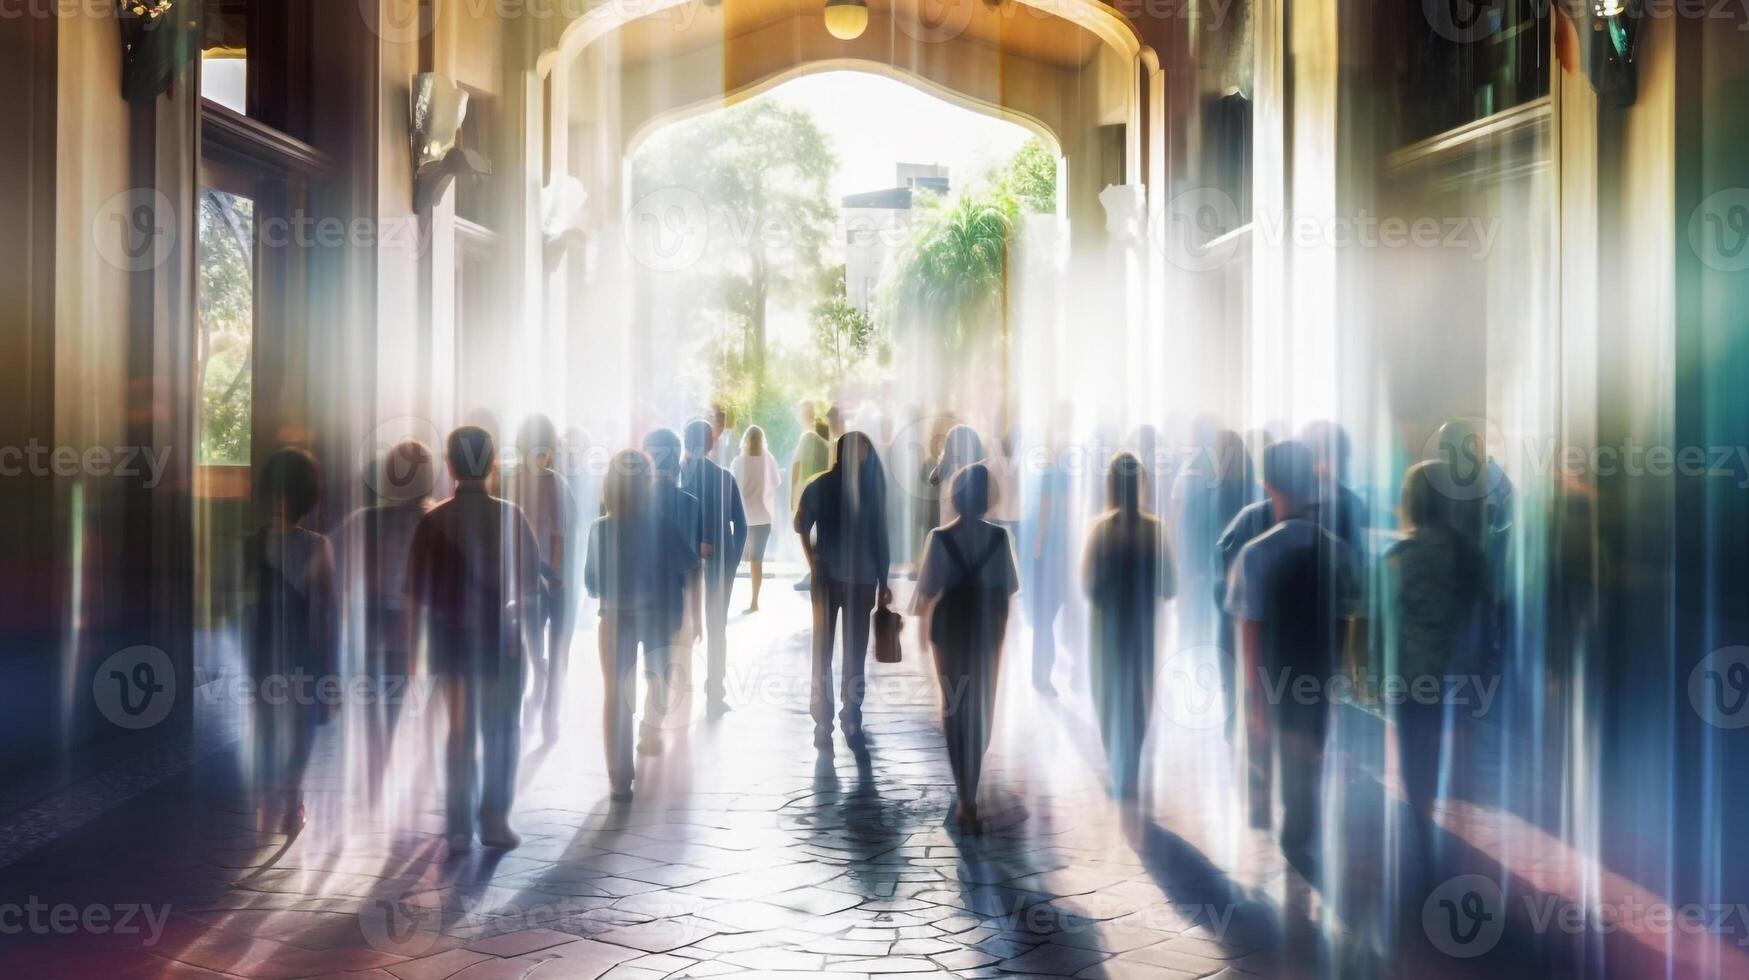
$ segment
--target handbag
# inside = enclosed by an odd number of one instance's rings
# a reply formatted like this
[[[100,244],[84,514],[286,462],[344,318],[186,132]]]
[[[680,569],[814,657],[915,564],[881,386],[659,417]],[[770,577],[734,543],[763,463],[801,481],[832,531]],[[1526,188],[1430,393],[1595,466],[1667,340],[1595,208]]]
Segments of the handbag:
[[[878,663],[900,663],[902,658],[901,635],[903,631],[903,617],[884,603],[872,612],[872,628],[875,658]]]

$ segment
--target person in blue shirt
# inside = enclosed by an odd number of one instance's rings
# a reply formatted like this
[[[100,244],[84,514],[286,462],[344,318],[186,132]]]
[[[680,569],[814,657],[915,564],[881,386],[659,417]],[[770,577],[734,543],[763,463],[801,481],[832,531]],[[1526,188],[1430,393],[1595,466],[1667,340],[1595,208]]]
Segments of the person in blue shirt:
[[[733,475],[711,458],[716,430],[710,421],[699,419],[687,424],[685,439],[686,451],[681,463],[680,488],[698,499],[702,524],[701,538],[703,622],[707,655],[707,711],[714,716],[726,711],[726,620],[735,576],[750,532],[740,487]]]
[[[644,743],[658,742],[672,691],[671,658],[675,610],[685,574],[698,564],[695,546],[656,505],[652,462],[641,452],[626,449],[613,457],[603,488],[603,516],[592,523],[582,572],[586,590],[600,605],[598,637],[604,681],[604,745],[613,800],[622,801],[631,798],[635,773],[633,757],[633,717],[638,655],[641,647],[649,690],[643,717]]]

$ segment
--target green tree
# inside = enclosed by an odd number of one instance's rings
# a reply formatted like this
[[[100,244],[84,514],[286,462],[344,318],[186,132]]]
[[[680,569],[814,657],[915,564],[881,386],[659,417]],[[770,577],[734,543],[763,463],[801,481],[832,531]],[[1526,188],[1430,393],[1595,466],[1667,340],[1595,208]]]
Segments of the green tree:
[[[1058,165],[1057,157],[1036,137],[1023,144],[1006,166],[1002,176],[1002,182],[1010,195],[1027,211],[1044,214],[1056,213]]]
[[[1000,184],[960,192],[949,199],[926,203],[916,232],[890,268],[885,301],[890,322],[908,322],[931,329],[948,352],[962,350],[970,337],[991,326],[1004,329],[1010,244],[1019,216],[1019,205]]]
[[[837,266],[826,278],[823,298],[816,302],[810,313],[810,323],[818,355],[831,372],[831,379],[835,385],[844,380],[848,371],[868,356],[874,345],[874,323],[865,311],[848,301],[845,285],[845,267]]]
[[[206,464],[246,464],[250,463],[251,385],[254,296],[254,220],[253,201],[208,189],[199,198],[196,387],[201,396],[198,460]]]
[[[744,323],[743,359],[755,378],[763,378],[767,364],[767,316],[773,301],[788,301],[803,309],[812,303],[836,217],[829,195],[829,181],[838,164],[829,140],[807,112],[770,99],[758,99],[669,127],[650,139],[634,157],[634,193],[640,197],[668,188],[683,188],[697,195],[709,225],[709,244],[695,272],[700,278],[701,302]]]

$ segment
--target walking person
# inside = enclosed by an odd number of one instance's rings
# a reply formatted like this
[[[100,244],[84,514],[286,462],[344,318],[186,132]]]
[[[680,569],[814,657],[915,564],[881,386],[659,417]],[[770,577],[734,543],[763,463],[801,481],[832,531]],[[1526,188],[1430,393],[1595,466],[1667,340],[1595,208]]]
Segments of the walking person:
[[[704,632],[707,658],[706,698],[708,714],[715,716],[728,711],[726,699],[727,612],[737,571],[750,533],[741,490],[735,476],[709,458],[716,438],[711,422],[700,419],[687,424],[681,474],[681,488],[698,499],[702,520],[701,577]]]
[[[1083,583],[1091,608],[1090,664],[1095,711],[1111,771],[1113,796],[1134,800],[1139,788],[1141,750],[1146,736],[1153,701],[1159,604],[1175,595],[1175,575],[1163,522],[1144,508],[1147,472],[1135,454],[1121,451],[1109,465],[1105,513],[1097,519],[1089,533],[1083,565]]]
[[[806,487],[831,466],[831,444],[828,440],[827,424],[823,420],[814,420],[812,402],[803,402],[803,430],[799,436],[790,467],[790,482],[791,518],[798,514]],[[795,591],[808,592],[811,587],[811,577],[805,573],[794,585]]]
[[[520,752],[520,714],[527,656],[535,645],[533,612],[541,601],[540,546],[519,507],[487,491],[496,469],[493,438],[483,429],[467,425],[450,434],[447,447],[448,467],[456,485],[455,495],[426,514],[415,528],[408,566],[409,605],[426,633],[431,667],[443,693],[450,724],[446,750],[447,832],[452,850],[471,848],[475,830],[486,847],[513,848],[521,842],[509,825]]]
[[[842,619],[841,678],[843,705],[838,717],[848,745],[859,756],[868,750],[861,715],[865,689],[864,670],[873,608],[891,603],[889,582],[890,556],[885,504],[886,479],[872,441],[862,432],[849,432],[840,438],[832,467],[805,488],[795,521],[809,569],[814,618],[811,705],[816,749],[832,750],[833,714],[832,662],[834,636]]]
[[[939,502],[940,510],[938,526],[950,526],[957,518],[951,492],[953,478],[965,467],[984,460],[985,452],[982,441],[977,432],[969,426],[961,424],[949,428],[928,478],[929,485],[934,488]]]
[[[374,464],[372,483],[380,502],[352,513],[337,534],[345,595],[356,597],[357,611],[355,615],[366,675],[377,685],[375,698],[365,706],[366,754],[372,800],[378,799],[389,748],[406,695],[390,698],[390,692],[405,691],[412,674],[415,639],[407,603],[406,574],[413,535],[418,524],[429,510],[436,479],[435,461],[429,447],[415,439],[400,443]]]
[[[518,435],[516,464],[505,476],[506,497],[520,508],[533,529],[538,548],[543,597],[537,608],[528,610],[528,629],[536,644],[528,653],[533,680],[525,712],[529,722],[539,715],[544,739],[549,745],[558,739],[575,601],[565,577],[568,560],[567,543],[572,538],[571,490],[556,468],[560,446],[555,426],[544,414],[528,417]]]
[[[591,524],[584,563],[584,583],[589,595],[600,603],[598,638],[603,675],[603,741],[612,797],[616,802],[631,799],[634,784],[633,725],[640,648],[644,658],[644,674],[649,691],[643,718],[643,742],[659,744],[661,720],[672,694],[671,650],[678,624],[679,596],[684,577],[698,562],[695,546],[655,505],[653,470],[649,457],[635,450],[625,450],[613,456],[603,489],[603,515]]]
[[[1328,681],[1337,669],[1345,630],[1354,604],[1358,562],[1351,546],[1318,522],[1320,491],[1316,456],[1305,443],[1289,439],[1265,451],[1262,477],[1276,523],[1240,550],[1226,594],[1226,610],[1235,617],[1252,772],[1251,795],[1253,823],[1267,823],[1272,813],[1273,785],[1279,780],[1283,814],[1279,836],[1283,849],[1302,853],[1310,848],[1318,820],[1325,737],[1330,707],[1322,696],[1296,696],[1298,690],[1328,691]],[[1265,691],[1286,692],[1271,701]]]
[[[690,716],[693,667],[692,648],[701,631],[704,562],[710,559],[712,548],[706,537],[705,513],[698,498],[681,487],[683,448],[681,438],[669,429],[656,429],[645,436],[642,447],[653,475],[649,503],[657,519],[671,526],[688,549],[685,560],[668,562],[665,566],[674,579],[663,593],[666,605],[661,611],[660,624],[668,629],[669,658],[666,662],[669,673],[662,685],[651,685],[647,691],[644,734],[638,745],[640,753],[652,755],[661,752],[661,717],[671,713],[685,718]]]
[[[775,460],[767,450],[764,430],[759,425],[749,425],[742,438],[741,450],[729,467],[732,476],[740,488],[748,525],[748,539],[746,555],[750,569],[751,595],[747,613],[759,612],[759,602],[764,576],[764,565],[776,507],[776,493],[780,476]]]
[[[969,833],[981,831],[976,795],[992,730],[1001,654],[1012,596],[1020,589],[1011,536],[1006,528],[985,519],[991,506],[991,471],[979,463],[961,469],[949,487],[957,517],[953,522],[933,531],[927,539],[917,582],[914,613],[925,618],[942,694],[942,726],[958,795],[956,818]]]
[[[1470,533],[1483,513],[1484,501],[1459,500],[1441,493],[1440,488],[1454,486],[1450,462],[1439,460],[1415,464],[1405,475],[1399,499],[1404,536],[1388,550],[1385,562],[1388,599],[1395,628],[1391,638],[1396,667],[1387,673],[1403,678],[1405,690],[1454,690],[1452,678],[1461,677],[1489,636],[1486,557]],[[1451,770],[1455,732],[1448,699],[1409,697],[1394,706],[1400,774],[1413,815],[1423,874],[1431,874],[1436,867],[1434,807],[1442,789],[1442,775]]]
[[[281,833],[296,834],[305,824],[303,783],[317,729],[328,720],[330,706],[294,687],[313,677],[320,692],[324,678],[334,676],[338,644],[334,555],[328,538],[302,526],[318,502],[321,477],[315,458],[302,449],[284,448],[268,457],[257,476],[256,504],[262,524],[242,544],[243,578],[248,599],[243,636],[253,692],[253,773],[256,789],[258,826],[276,828]],[[277,688],[284,696],[270,696]]]
[[[1071,526],[1073,483],[1067,460],[1067,426],[1060,412],[1047,437],[1049,457],[1031,478],[1031,492],[1025,497],[1020,526],[1020,556],[1023,578],[1022,603],[1030,622],[1032,634],[1032,686],[1040,695],[1053,698],[1058,694],[1053,681],[1057,650],[1056,624],[1069,596],[1071,572]]]

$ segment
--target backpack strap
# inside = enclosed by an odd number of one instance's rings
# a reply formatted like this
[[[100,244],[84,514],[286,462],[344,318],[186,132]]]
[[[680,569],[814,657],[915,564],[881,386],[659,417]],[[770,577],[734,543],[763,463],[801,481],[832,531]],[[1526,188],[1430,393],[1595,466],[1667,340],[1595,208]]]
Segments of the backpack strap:
[[[951,534],[943,532],[939,535],[948,555],[960,572],[962,578],[973,574],[973,569],[968,565],[963,553],[953,538]]]

